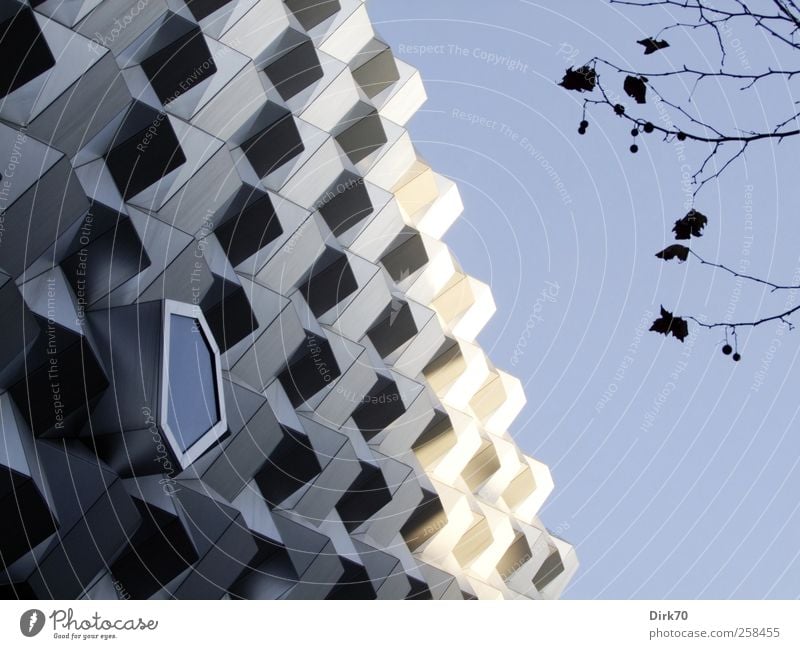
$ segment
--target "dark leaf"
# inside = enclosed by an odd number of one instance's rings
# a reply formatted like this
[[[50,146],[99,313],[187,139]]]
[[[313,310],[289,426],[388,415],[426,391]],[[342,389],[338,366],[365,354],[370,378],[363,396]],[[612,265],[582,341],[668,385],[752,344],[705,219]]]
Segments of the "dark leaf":
[[[650,330],[667,336],[671,334],[680,341],[683,342],[688,335],[688,325],[687,321],[679,317],[675,317],[661,305],[661,317],[655,320]]]
[[[645,48],[644,54],[647,55],[651,54],[661,49],[669,47],[669,43],[665,40],[656,40],[653,38],[646,38],[636,42],[641,45]]]
[[[688,247],[678,244],[674,244],[655,254],[656,257],[667,261],[677,257],[681,261],[687,261],[688,257],[690,251]]]
[[[596,73],[594,68],[585,65],[575,70],[571,67],[567,69],[562,81],[558,84],[568,90],[573,90],[581,92],[590,92],[596,87]]]
[[[676,221],[673,230],[676,240],[689,240],[692,236],[701,238],[703,229],[707,224],[708,220],[706,216],[693,209],[688,212],[686,216]]]
[[[637,103],[642,104],[646,103],[646,83],[647,79],[644,77],[636,77],[628,75],[625,79],[623,88],[627,95],[635,99]]]

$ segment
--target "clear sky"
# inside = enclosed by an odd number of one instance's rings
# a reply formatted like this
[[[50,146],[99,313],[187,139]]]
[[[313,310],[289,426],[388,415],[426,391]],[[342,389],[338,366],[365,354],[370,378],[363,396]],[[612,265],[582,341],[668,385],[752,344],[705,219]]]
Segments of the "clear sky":
[[[646,331],[661,305],[719,321],[777,312],[800,298],[795,292],[772,293],[695,263],[665,264],[652,255],[670,242],[671,223],[685,214],[682,172],[700,163],[708,151],[700,145],[679,150],[661,140],[639,136],[640,152],[630,154],[630,128],[605,110],[589,116],[588,134],[579,136],[580,97],[555,86],[566,68],[598,55],[651,70],[663,62],[717,65],[710,43],[676,35],[671,49],[646,58],[637,42],[668,20],[654,11],[611,6],[604,0],[529,2],[525,0],[369,0],[370,16],[397,56],[421,70],[430,99],[409,126],[421,155],[439,172],[459,182],[466,209],[446,239],[468,273],[491,284],[498,311],[479,339],[497,366],[522,378],[529,402],[511,429],[522,449],[550,465],[557,487],[542,512],[546,525],[577,546],[582,565],[565,598],[798,598],[800,591],[800,437],[798,388],[800,333],[772,323],[739,335],[740,363],[721,354],[722,331],[695,330],[684,344]],[[778,281],[800,283],[800,183],[796,182],[798,145],[788,140],[780,146],[756,148],[699,197],[697,207],[711,218],[704,237],[691,245],[702,256]],[[774,84],[744,94],[730,88],[695,98],[703,117],[760,128],[771,115],[792,108],[786,86]],[[745,29],[726,35],[744,69],[771,60],[769,43]]]

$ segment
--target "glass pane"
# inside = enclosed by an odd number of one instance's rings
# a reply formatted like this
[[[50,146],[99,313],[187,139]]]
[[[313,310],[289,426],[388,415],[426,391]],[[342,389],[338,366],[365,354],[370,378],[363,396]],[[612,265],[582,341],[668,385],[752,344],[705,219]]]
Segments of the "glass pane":
[[[208,345],[197,320],[189,317],[172,314],[170,317],[168,409],[168,425],[179,443],[181,452],[185,451],[196,442],[220,420],[212,351]]]

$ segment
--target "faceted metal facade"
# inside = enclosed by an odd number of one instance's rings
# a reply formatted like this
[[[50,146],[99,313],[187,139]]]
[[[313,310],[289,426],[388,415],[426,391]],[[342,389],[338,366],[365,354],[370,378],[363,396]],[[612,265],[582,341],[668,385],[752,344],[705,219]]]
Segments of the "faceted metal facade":
[[[506,430],[525,402],[520,382],[494,367],[474,340],[495,309],[488,286],[464,274],[440,238],[462,210],[457,188],[420,160],[403,126],[426,98],[418,72],[396,58],[375,33],[360,0],[4,0],[0,9],[0,173],[0,426],[0,593],[9,598],[556,598],[578,565],[571,547],[545,530],[536,513],[553,487],[547,467],[521,453]]]

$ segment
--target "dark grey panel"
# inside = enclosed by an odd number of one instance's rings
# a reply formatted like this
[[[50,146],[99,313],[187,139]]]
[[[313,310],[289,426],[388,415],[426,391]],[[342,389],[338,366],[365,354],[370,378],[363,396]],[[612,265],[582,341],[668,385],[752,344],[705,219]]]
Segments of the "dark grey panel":
[[[339,11],[341,7],[339,0],[284,0],[288,8],[294,13],[298,20],[305,29],[310,29],[321,23],[332,16]]]
[[[30,8],[14,0],[4,0],[0,10],[0,60],[4,61],[0,69],[0,99],[51,69],[55,63],[52,53]]]
[[[316,50],[311,39],[305,39],[302,43],[288,50],[264,69],[266,75],[284,100],[288,100],[302,91],[324,76]]]

